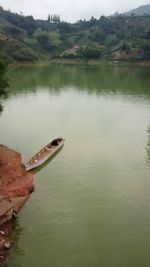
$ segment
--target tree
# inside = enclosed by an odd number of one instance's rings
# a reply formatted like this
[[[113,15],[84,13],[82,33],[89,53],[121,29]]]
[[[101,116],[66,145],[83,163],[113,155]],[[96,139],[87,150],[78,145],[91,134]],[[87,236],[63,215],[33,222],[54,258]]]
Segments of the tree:
[[[143,53],[144,58],[146,59],[150,59],[150,41],[148,40],[141,40],[140,45],[140,47]]]
[[[72,24],[65,22],[61,22],[58,26],[59,30],[61,34],[67,34],[71,33],[71,28],[72,30],[71,25]]]
[[[53,22],[58,23],[60,22],[60,16],[55,14],[53,16]]]
[[[51,20],[50,15],[49,13],[47,20],[49,23]]]
[[[121,50],[127,52],[125,53],[129,53],[130,49],[130,47],[125,41],[121,46]]]
[[[82,49],[79,51],[81,55],[82,56],[87,59],[97,59],[101,57],[101,51],[97,48],[93,46],[87,46],[83,49]]]
[[[49,14],[47,20],[48,22],[52,22],[59,23],[60,21],[60,16],[56,14],[52,15],[53,14]]]
[[[146,39],[150,40],[150,30],[148,30],[148,32],[146,34]]]
[[[52,48],[52,46],[50,38],[48,34],[44,32],[40,33],[37,37],[38,42],[41,48],[47,51],[50,51]]]

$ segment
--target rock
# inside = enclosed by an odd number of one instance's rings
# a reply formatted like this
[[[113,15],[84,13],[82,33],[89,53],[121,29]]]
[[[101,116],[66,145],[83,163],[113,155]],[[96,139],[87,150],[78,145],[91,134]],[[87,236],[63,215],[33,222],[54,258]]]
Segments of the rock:
[[[11,243],[9,242],[5,242],[4,247],[8,249],[11,247]]]
[[[1,235],[5,235],[4,231],[1,230],[0,233]]]
[[[23,206],[29,197],[31,193],[34,189],[34,178],[32,172],[27,172],[23,164],[22,165],[21,155],[17,152],[5,146],[0,145],[0,261],[5,258],[5,250],[10,248],[12,242],[7,239],[8,235],[11,231],[11,226],[13,218]],[[7,233],[5,239],[5,232]]]
[[[16,213],[20,210],[28,198],[30,194],[34,189],[34,185],[33,174],[26,171],[22,163],[21,159],[21,155],[17,152],[2,145],[0,145],[0,161],[1,165],[0,180],[0,225],[4,223],[5,220],[10,220],[15,212]]]

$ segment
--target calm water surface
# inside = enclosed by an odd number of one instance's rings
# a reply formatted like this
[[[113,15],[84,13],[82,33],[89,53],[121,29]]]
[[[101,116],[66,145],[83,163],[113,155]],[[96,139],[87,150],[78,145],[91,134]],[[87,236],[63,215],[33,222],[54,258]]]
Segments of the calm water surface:
[[[8,98],[4,103],[4,110],[0,117],[0,142],[22,153],[24,162],[28,159],[44,145],[56,137],[61,136],[66,139],[65,146],[56,158],[39,171],[36,176],[36,186],[35,191],[18,218],[16,224],[16,229],[13,234],[18,241],[11,251],[8,267],[50,267],[150,267],[150,79],[150,68],[129,66],[74,66],[53,65],[40,67],[19,67],[9,71],[11,85]]]

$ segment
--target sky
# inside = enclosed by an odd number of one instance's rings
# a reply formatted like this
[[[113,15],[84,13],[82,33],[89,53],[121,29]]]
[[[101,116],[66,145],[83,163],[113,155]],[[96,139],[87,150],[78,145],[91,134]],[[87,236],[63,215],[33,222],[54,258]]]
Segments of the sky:
[[[56,14],[60,15],[61,20],[69,22],[74,22],[80,19],[89,19],[93,16],[98,18],[102,15],[112,15],[117,11],[120,13],[133,9],[145,4],[150,4],[150,0],[0,0],[0,5],[5,9],[9,9],[13,12],[19,13],[21,12],[25,15],[33,15],[34,18],[39,19],[47,19],[49,13],[52,14]]]

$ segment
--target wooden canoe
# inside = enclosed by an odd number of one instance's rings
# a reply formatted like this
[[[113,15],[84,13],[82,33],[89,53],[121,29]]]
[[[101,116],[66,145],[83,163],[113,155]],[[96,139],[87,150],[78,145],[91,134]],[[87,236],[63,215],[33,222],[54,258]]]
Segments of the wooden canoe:
[[[59,138],[55,139],[50,143],[43,148],[30,159],[25,165],[26,171],[28,171],[32,169],[34,169],[40,166],[44,163],[49,159],[52,157],[63,147],[64,143],[64,139],[62,138]]]

